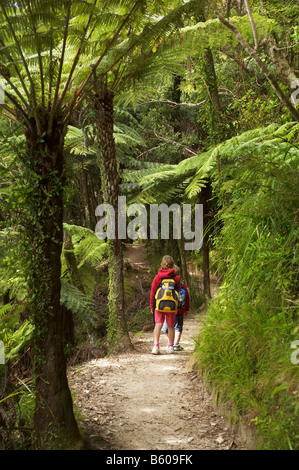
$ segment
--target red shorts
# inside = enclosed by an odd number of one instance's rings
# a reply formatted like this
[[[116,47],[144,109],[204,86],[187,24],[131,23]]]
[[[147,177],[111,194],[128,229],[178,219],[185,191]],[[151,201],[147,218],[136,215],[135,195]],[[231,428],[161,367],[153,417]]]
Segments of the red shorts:
[[[155,323],[164,323],[165,318],[166,318],[166,322],[168,326],[174,326],[175,324],[175,318],[176,314],[174,313],[165,313],[159,312],[155,310]]]

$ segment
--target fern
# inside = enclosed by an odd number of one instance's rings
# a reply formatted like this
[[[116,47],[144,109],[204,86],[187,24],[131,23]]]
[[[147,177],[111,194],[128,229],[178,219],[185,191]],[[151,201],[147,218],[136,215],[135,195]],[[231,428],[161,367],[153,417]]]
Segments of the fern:
[[[24,306],[12,303],[7,304],[0,308],[0,340],[5,344],[5,361],[13,362],[30,342],[34,328],[31,322],[28,320],[21,322],[21,315],[24,310]]]
[[[21,351],[23,351],[26,346],[30,344],[33,332],[34,332],[34,327],[29,320],[26,320],[9,338],[5,346],[5,356],[6,360],[12,362],[16,360],[19,356]]]
[[[63,278],[61,281],[61,304],[66,308],[72,312],[75,316],[78,322],[89,330],[90,330],[96,326],[97,316],[93,308],[94,306],[93,302],[89,297],[84,294],[77,288],[73,285],[68,282]]]
[[[177,41],[185,42],[189,49],[188,55],[203,53],[204,48],[209,47],[216,50],[227,47],[229,43],[233,49],[238,44],[234,35],[217,19],[211,19],[204,22],[200,22],[193,26],[188,26],[181,29],[176,40]],[[280,29],[278,25],[274,20],[255,13],[254,17],[258,32],[259,40],[261,39],[273,31],[279,32]],[[247,15],[243,16],[235,16],[230,18],[230,21],[236,26],[238,30],[242,32],[243,37],[250,43],[252,42],[252,30]]]
[[[95,232],[87,228],[70,224],[64,223],[64,230],[69,233],[72,237],[72,243],[73,241],[75,255],[80,261],[78,265],[78,269],[86,263],[88,263],[94,266],[98,264],[107,254],[107,244],[96,236]]]
[[[135,202],[143,204],[159,203],[163,202],[167,203],[181,198],[185,194],[189,200],[194,199],[206,182],[207,178],[213,175],[214,180],[222,178],[221,172],[229,172],[229,163],[236,165],[238,160],[246,158],[253,159],[266,154],[270,154],[272,159],[283,159],[291,161],[298,158],[299,152],[298,142],[299,124],[287,123],[282,126],[275,124],[245,132],[226,141],[204,152],[184,160],[177,165],[169,165],[155,164],[141,170],[126,170],[124,173],[122,189],[130,195],[130,202]],[[246,178],[246,174],[242,174],[241,178]]]
[[[69,150],[71,154],[84,156],[95,155],[97,154],[97,149],[95,145],[86,147],[82,130],[73,126],[69,126],[67,134],[65,140],[65,150]]]

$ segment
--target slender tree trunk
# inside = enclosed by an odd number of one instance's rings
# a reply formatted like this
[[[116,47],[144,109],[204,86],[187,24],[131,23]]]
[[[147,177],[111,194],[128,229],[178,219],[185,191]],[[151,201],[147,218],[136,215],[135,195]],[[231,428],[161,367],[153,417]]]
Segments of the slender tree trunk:
[[[178,103],[178,106],[174,107],[171,112],[172,115],[173,125],[174,132],[180,136],[181,136],[181,111],[180,107],[181,97],[181,93],[180,86],[182,81],[182,77],[179,75],[175,75],[173,78],[172,99],[173,102]]]
[[[224,138],[224,125],[221,113],[221,104],[218,87],[213,54],[209,47],[205,49],[203,56],[203,64],[206,81],[209,91],[209,95],[211,103],[210,117],[211,121],[210,125],[211,131],[210,143],[216,144],[219,139],[219,133],[222,134],[222,138]],[[210,278],[210,229],[209,225],[211,221],[211,210],[209,201],[212,195],[212,188],[211,183],[209,180],[207,184],[199,194],[199,203],[203,205],[203,242],[202,246],[203,264],[203,276],[204,294],[206,299],[211,299]],[[205,21],[204,13],[202,11],[202,21]],[[213,129],[217,130],[217,134],[212,132]]]
[[[88,184],[88,177],[85,167],[84,169],[83,160],[79,169],[79,171],[80,187],[83,205],[84,207],[84,214],[85,226],[88,228],[93,230],[95,224],[92,223],[90,207],[89,195]]]
[[[122,241],[118,235],[118,206],[119,186],[120,180],[116,157],[116,152],[113,131],[113,93],[103,85],[99,85],[96,93],[94,96],[94,109],[96,117],[96,128],[97,136],[100,152],[102,173],[101,176],[104,203],[112,205],[115,212],[115,238],[108,241],[109,245],[109,295],[108,299],[109,309],[109,318],[108,333],[109,347],[110,351],[120,350],[133,349],[127,328],[125,311],[124,294],[124,285],[123,252]]]
[[[182,267],[181,278],[185,282],[188,287],[189,285],[189,276],[187,264],[186,260],[186,256],[184,246],[183,238],[181,237],[182,238],[178,239],[178,245],[180,254],[181,266]]]
[[[211,298],[210,283],[210,270],[209,253],[210,249],[209,242],[209,237],[210,207],[209,200],[211,196],[211,186],[210,181],[201,191],[199,194],[199,204],[203,204],[203,242],[202,246],[203,262],[203,274],[204,294],[207,299]]]
[[[28,187],[32,189],[28,199],[29,209],[26,219],[28,240],[26,248],[28,259],[28,284],[32,316],[34,324],[34,365],[33,369],[36,391],[36,402],[34,418],[35,440],[36,447],[43,449],[66,448],[73,448],[82,441],[74,415],[71,394],[67,383],[66,367],[60,298],[61,255],[63,239],[63,190],[62,177],[63,163],[62,144],[64,137],[60,128],[55,128],[50,138],[45,137],[43,141],[39,141],[38,137],[27,130],[26,134],[29,157]]]

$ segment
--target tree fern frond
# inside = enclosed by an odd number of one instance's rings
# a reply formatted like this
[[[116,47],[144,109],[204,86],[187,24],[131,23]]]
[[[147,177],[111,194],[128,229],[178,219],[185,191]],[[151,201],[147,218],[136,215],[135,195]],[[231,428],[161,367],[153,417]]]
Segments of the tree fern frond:
[[[65,149],[68,150],[75,155],[80,155],[84,156],[91,155],[96,155],[98,152],[95,145],[87,147],[85,146],[84,135],[81,129],[77,128],[73,126],[69,126],[68,129],[65,140]]]
[[[144,181],[146,185],[146,178],[149,177],[154,180],[157,179],[155,175],[163,173],[169,170],[172,171],[176,168],[174,165],[161,164],[157,163],[146,162],[142,162],[142,169],[137,170],[135,169],[125,170],[122,174],[122,178],[123,182],[132,182],[140,184],[141,187]]]
[[[221,171],[221,165],[231,162],[235,165],[237,160],[246,156],[251,157],[270,153],[273,158],[280,158],[284,155],[291,159],[298,158],[299,152],[297,143],[299,132],[299,124],[289,123],[282,126],[273,123],[265,128],[259,128],[245,132],[226,141],[207,151],[184,160],[177,165],[161,167],[157,171],[149,169],[134,172],[128,171],[124,173],[124,189],[131,191],[134,202],[147,203],[154,203],[163,195],[174,196],[178,194],[174,188],[180,189],[184,188],[187,197],[191,199],[195,197],[204,185],[207,177],[214,171]],[[133,194],[137,187],[141,189],[139,194]],[[215,174],[216,178],[220,175]]]
[[[116,122],[114,125],[114,137],[116,145],[121,144],[123,144],[133,146],[144,145],[144,141],[139,132],[125,124]]]
[[[99,239],[96,235],[94,231],[84,227],[64,223],[64,230],[68,232],[72,236],[72,240],[74,248],[74,252],[77,259],[79,260],[78,269],[86,263],[88,263],[94,266],[98,264],[107,254],[107,245],[104,240]]]
[[[195,25],[181,28],[177,36],[172,38],[173,41],[186,43],[189,49],[189,56],[200,53],[207,47],[219,50],[219,47],[226,47],[229,42],[232,47],[237,46],[237,41],[234,35],[217,19],[210,19],[204,22],[199,22]],[[272,31],[279,30],[277,23],[272,19],[258,14],[256,11],[254,17],[258,30],[259,40],[260,40]],[[236,26],[238,30],[242,32],[243,37],[251,44],[252,38],[252,30],[247,15],[231,17],[230,21]]]
[[[97,316],[93,309],[94,305],[91,299],[84,294],[76,287],[68,282],[63,278],[61,281],[61,304],[66,308],[72,312],[80,323],[88,329],[94,328],[96,326]]]

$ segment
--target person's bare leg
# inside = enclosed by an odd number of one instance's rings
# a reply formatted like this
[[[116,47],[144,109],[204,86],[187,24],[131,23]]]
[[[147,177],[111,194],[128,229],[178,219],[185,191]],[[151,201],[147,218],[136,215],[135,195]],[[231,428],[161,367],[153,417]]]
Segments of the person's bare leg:
[[[168,334],[169,344],[174,344],[174,336],[175,338],[174,326],[168,326]]]
[[[175,343],[179,343],[180,342],[182,333],[180,332],[176,332],[175,335]]]
[[[155,324],[154,333],[154,342],[155,344],[159,344],[159,342],[161,331],[163,324],[164,323],[157,323]]]

